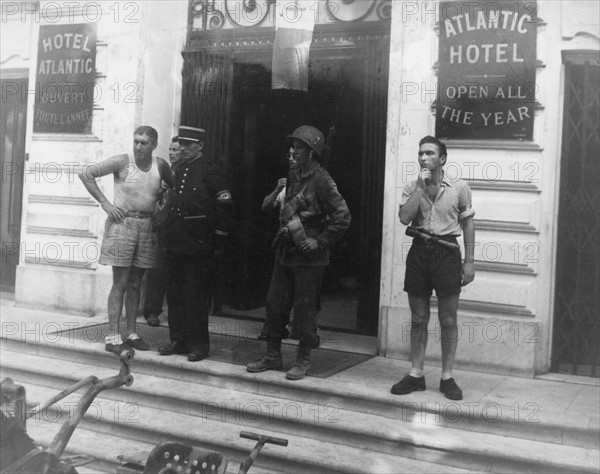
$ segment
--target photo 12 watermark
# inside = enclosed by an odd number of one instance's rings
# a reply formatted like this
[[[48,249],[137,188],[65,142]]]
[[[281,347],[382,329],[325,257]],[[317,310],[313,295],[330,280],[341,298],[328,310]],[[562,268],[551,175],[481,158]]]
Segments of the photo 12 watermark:
[[[104,2],[68,1],[31,2],[7,1],[0,2],[0,22],[4,23],[17,21],[23,23],[30,22],[50,24],[57,23],[97,23],[105,16],[115,23],[139,23],[141,19],[140,3],[133,1],[108,1]]]

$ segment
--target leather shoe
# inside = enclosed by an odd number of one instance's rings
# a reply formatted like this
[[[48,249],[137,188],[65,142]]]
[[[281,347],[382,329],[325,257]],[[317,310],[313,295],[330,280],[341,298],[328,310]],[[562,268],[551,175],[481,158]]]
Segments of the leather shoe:
[[[142,351],[148,351],[151,347],[140,338],[130,339],[132,338],[127,338],[124,342],[124,344],[134,349],[136,349]]]
[[[180,341],[172,341],[166,345],[159,348],[157,352],[161,355],[186,354],[189,353],[184,343]]]
[[[411,375],[407,375],[399,382],[393,385],[391,389],[391,393],[397,395],[405,395],[410,393],[414,391],[422,391],[426,390],[425,377],[412,377]]]
[[[450,378],[446,380],[440,380],[440,384],[439,391],[443,393],[446,398],[453,400],[462,400],[463,397],[461,389],[458,386],[453,378]]]
[[[147,319],[147,323],[149,326],[156,327],[160,325],[160,322],[157,314],[150,314]]]
[[[286,379],[291,380],[299,380],[305,377],[307,373],[310,368],[310,362],[307,360],[298,360],[294,366],[286,373]]]
[[[203,360],[207,358],[209,354],[205,351],[201,350],[195,350],[197,351],[192,351],[188,356],[188,361],[190,361],[194,362]]]
[[[247,371],[251,373],[255,373],[262,372],[268,370],[279,370],[283,368],[283,360],[280,354],[274,357],[264,356],[260,359],[256,361],[248,363],[246,367]]]

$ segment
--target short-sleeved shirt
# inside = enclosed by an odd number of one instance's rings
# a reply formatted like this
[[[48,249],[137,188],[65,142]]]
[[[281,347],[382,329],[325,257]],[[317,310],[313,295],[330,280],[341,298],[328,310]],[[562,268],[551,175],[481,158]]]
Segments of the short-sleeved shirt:
[[[471,191],[467,183],[460,179],[456,181],[450,181],[445,178],[433,203],[425,193],[422,195],[417,213],[410,225],[438,235],[450,235],[459,236],[461,232],[461,222],[465,219],[475,215],[475,211],[472,207]],[[400,208],[406,203],[417,188],[417,180],[410,182],[403,190]]]

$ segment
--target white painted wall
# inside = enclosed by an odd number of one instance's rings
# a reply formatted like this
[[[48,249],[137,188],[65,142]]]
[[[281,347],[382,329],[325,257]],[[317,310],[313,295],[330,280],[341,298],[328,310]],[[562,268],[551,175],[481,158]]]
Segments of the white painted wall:
[[[550,361],[556,225],[560,160],[560,139],[562,131],[563,70],[561,50],[580,47],[598,50],[598,10],[596,2],[570,2],[540,1],[539,16],[545,22],[538,27],[537,57],[543,66],[537,69],[538,100],[543,107],[535,113],[533,146],[488,146],[484,143],[450,142],[447,169],[465,179],[472,179],[473,200],[477,221],[476,280],[464,289],[461,295],[462,306],[459,312],[460,339],[457,354],[457,367],[504,373],[509,372],[527,376],[548,371]],[[406,183],[415,178],[418,141],[423,135],[434,134],[435,120],[431,107],[435,99],[436,77],[433,65],[437,62],[436,2],[393,2],[384,223],[381,296],[380,352],[388,357],[409,359],[410,312],[406,295],[403,291],[405,259],[410,243],[397,216],[402,190]],[[427,362],[440,364],[439,331],[430,337]],[[437,316],[433,314],[430,329],[434,329]]]
[[[19,305],[91,315],[105,315],[107,297],[112,281],[111,268],[96,264],[106,215],[92,199],[76,176],[84,164],[100,161],[118,153],[131,151],[133,131],[141,124],[153,125],[159,132],[158,156],[167,157],[168,144],[178,123],[181,82],[181,50],[185,41],[188,2],[115,2],[93,3],[102,6],[101,15],[84,1],[75,10],[66,2],[50,2],[42,1],[36,15],[30,15],[24,26],[11,25],[11,31],[19,29],[24,39],[30,38],[29,57],[23,60],[28,68],[30,85],[36,82],[37,37],[40,25],[95,21],[98,29],[96,68],[98,73],[96,82],[98,95],[94,104],[93,135],[32,134],[33,100],[28,103],[27,151],[29,155],[24,192],[21,262],[17,269],[16,301]],[[113,180],[108,176],[101,179],[99,184],[104,193],[112,200]],[[20,24],[20,15],[13,21]]]

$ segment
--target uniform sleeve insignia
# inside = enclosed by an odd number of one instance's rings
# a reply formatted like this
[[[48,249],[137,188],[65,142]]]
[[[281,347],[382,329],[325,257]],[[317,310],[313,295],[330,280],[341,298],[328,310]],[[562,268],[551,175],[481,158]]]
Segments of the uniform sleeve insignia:
[[[225,202],[230,201],[233,199],[229,190],[223,190],[216,194],[216,200],[219,202]]]

